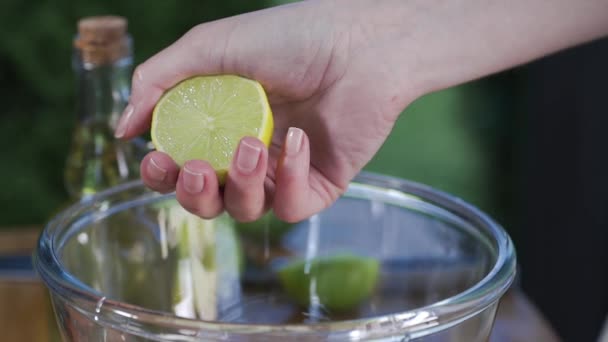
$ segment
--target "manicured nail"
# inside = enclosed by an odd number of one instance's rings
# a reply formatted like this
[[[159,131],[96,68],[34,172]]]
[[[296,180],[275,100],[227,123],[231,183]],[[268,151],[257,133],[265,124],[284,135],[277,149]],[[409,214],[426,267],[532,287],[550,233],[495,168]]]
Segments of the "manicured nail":
[[[183,184],[186,191],[191,194],[196,194],[202,192],[204,185],[204,177],[203,173],[197,172],[190,170],[185,166],[183,169]]]
[[[261,152],[261,148],[251,145],[244,140],[239,144],[239,149],[237,153],[236,165],[239,171],[245,174],[249,174],[253,172],[257,166],[260,158]]]
[[[130,103],[124,110],[122,115],[117,126],[115,133],[115,137],[118,138],[122,138],[125,134],[129,126],[129,121],[134,111],[134,106]]]
[[[150,158],[149,161],[147,169],[148,176],[153,180],[158,182],[162,182],[166,178],[167,172],[167,170],[166,170],[161,167],[155,162],[153,158]]]
[[[303,132],[300,128],[290,127],[287,134],[286,141],[286,147],[285,149],[287,156],[293,156],[297,154],[300,150],[302,142],[303,136]]]

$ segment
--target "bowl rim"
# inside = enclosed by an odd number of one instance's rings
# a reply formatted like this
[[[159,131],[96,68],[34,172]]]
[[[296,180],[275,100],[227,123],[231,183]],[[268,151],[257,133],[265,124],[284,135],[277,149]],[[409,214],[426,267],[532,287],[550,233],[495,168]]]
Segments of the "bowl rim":
[[[52,232],[70,227],[61,227],[64,220],[104,199],[121,192],[145,187],[140,180],[124,183],[98,193],[67,208],[48,222],[40,236],[33,258],[34,268],[51,293],[51,297],[57,296],[72,305],[75,309],[104,326],[110,326],[128,333],[144,337],[156,337],[154,333],[147,332],[141,327],[149,324],[179,332],[187,331],[198,331],[193,340],[200,339],[202,331],[210,338],[216,336],[261,334],[265,335],[289,336],[294,333],[300,336],[344,337],[348,340],[358,340],[362,338],[381,338],[401,333],[410,338],[425,336],[451,327],[495,304],[510,287],[516,275],[516,256],[513,244],[505,230],[481,210],[457,197],[420,183],[371,172],[361,172],[353,180],[350,186],[357,184],[393,190],[416,197],[420,200],[462,216],[466,213],[466,220],[475,220],[474,226],[478,228],[481,224],[491,235],[497,247],[496,262],[488,273],[473,286],[452,296],[426,306],[406,311],[358,319],[307,324],[258,324],[206,321],[180,317],[169,313],[145,308],[108,299],[77,279],[64,269],[56,254]],[[174,194],[157,196],[174,196]]]

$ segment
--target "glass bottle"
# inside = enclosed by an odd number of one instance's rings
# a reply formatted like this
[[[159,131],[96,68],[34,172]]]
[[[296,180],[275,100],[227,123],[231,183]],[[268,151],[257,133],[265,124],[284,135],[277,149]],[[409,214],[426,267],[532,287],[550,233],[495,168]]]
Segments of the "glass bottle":
[[[76,123],[73,133],[71,148],[68,155],[64,172],[66,188],[70,196],[71,202],[83,200],[105,189],[126,181],[139,178],[138,168],[140,148],[132,141],[122,141],[114,138],[114,132],[119,118],[129,99],[133,63],[131,38],[127,31],[127,19],[116,16],[95,16],[83,18],[78,22],[78,33],[73,41],[72,65],[76,81]],[[95,274],[111,274],[110,280],[104,283],[84,281],[95,290],[107,289],[111,295],[121,296],[110,289],[121,288],[145,296],[147,292],[139,290],[144,286],[141,279],[141,272],[135,272],[137,263],[121,265],[111,265],[112,256],[104,252],[107,245],[121,246],[114,252],[119,253],[134,253],[138,248],[138,242],[129,229],[112,231],[103,223],[99,223],[99,228],[88,234],[83,234],[80,244],[88,246],[87,253],[76,255],[72,249],[65,250],[66,256],[88,271],[91,276]],[[114,224],[127,227],[133,224],[133,218],[117,214]],[[117,335],[108,340],[119,340]]]
[[[65,184],[71,199],[76,200],[84,198],[113,185],[138,177],[138,162],[135,157],[133,144],[115,139],[113,133],[119,117],[127,103],[130,93],[130,81],[133,67],[132,48],[132,41],[127,31],[127,19],[115,16],[95,16],[81,19],[78,23],[78,33],[75,38],[72,65],[76,78],[76,110],[77,122],[73,134],[72,143],[65,169]]]

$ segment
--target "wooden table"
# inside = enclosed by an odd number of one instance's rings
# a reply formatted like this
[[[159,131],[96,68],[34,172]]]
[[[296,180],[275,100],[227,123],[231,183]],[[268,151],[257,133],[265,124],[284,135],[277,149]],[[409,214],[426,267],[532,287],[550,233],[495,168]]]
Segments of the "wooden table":
[[[0,271],[0,329],[2,341],[38,341],[43,342],[52,341],[51,336],[56,336],[56,327],[47,290],[40,281],[31,272],[4,274]],[[36,227],[21,227],[17,229],[0,229],[0,257],[4,256],[25,257],[31,254],[36,244],[40,229]]]
[[[501,301],[490,340],[490,342],[528,342],[532,341],[553,342],[561,341],[555,333],[549,324],[541,314],[521,291],[515,290],[510,290],[505,295]]]
[[[15,277],[9,278],[0,276],[0,329],[2,341],[34,341],[38,342],[57,341],[57,332],[47,291],[39,280],[34,277]],[[559,340],[546,320],[522,292],[513,288],[503,298],[500,305],[490,342],[527,342],[532,341],[555,342]],[[29,255],[35,246],[39,230],[35,228],[10,231],[4,230],[0,231],[0,255]]]

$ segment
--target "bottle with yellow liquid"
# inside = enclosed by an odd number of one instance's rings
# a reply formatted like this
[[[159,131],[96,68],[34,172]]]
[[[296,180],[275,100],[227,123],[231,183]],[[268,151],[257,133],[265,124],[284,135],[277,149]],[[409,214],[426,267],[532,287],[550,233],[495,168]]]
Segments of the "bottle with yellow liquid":
[[[132,40],[127,30],[127,19],[116,16],[92,16],[78,20],[78,32],[73,41],[73,54],[72,63],[76,84],[76,123],[73,133],[71,148],[68,155],[64,172],[66,188],[72,202],[90,199],[92,195],[124,182],[139,178],[139,162],[145,150],[145,144],[115,139],[114,132],[117,122],[129,99],[133,62]],[[137,271],[137,261],[118,266],[113,264],[114,256],[108,253],[105,246],[112,245],[116,246],[115,254],[136,255],[137,239],[128,228],[133,224],[134,218],[128,215],[116,214],[110,225],[126,228],[117,230],[110,229],[109,223],[98,223],[89,231],[80,233],[78,242],[65,247],[66,266],[81,271],[81,281],[93,288],[118,298],[130,297],[130,293],[146,296],[145,291],[138,290],[144,285],[141,271]],[[114,275],[102,284],[95,279],[97,274]]]
[[[215,273],[208,262],[204,265],[199,257],[204,250],[208,254],[213,250],[215,226],[213,220],[203,220],[187,213],[176,202],[170,201],[166,208],[160,208],[160,212],[178,213],[170,223],[171,229],[182,243],[178,246],[172,246],[171,255],[153,261],[141,253],[145,245],[157,244],[153,225],[159,219],[154,212],[123,212],[112,215],[111,219],[91,224],[88,230],[80,232],[78,239],[64,247],[64,265],[78,274],[80,281],[108,297],[153,309],[172,310],[185,316],[211,318],[215,315],[215,296],[200,297],[200,293],[215,292]],[[129,99],[133,64],[131,39],[127,31],[127,19],[113,16],[83,18],[78,23],[78,33],[74,40],[73,67],[76,77],[76,104],[77,122],[65,170],[65,183],[72,201],[88,200],[92,195],[126,181],[140,178],[138,168],[140,159],[149,148],[147,142],[142,139],[123,141],[114,138],[114,132],[119,118]],[[150,234],[142,234],[130,227],[140,226],[145,221],[150,228]],[[176,280],[169,286],[161,280],[168,277]],[[174,296],[153,296],[159,292],[174,293]],[[109,340],[120,340],[120,336],[111,336]],[[94,203],[101,207],[109,203]],[[152,269],[143,265],[155,264]]]
[[[133,67],[132,42],[127,30],[127,20],[121,17],[111,16],[82,18],[78,23],[78,33],[74,40],[74,48],[72,65],[76,78],[76,111],[77,121],[73,135],[71,149],[68,156],[65,171],[65,185],[72,200],[79,200],[127,180],[138,178],[138,161],[135,155],[133,143],[121,141],[114,138],[113,133],[119,117],[127,103],[130,93],[130,81]]]

